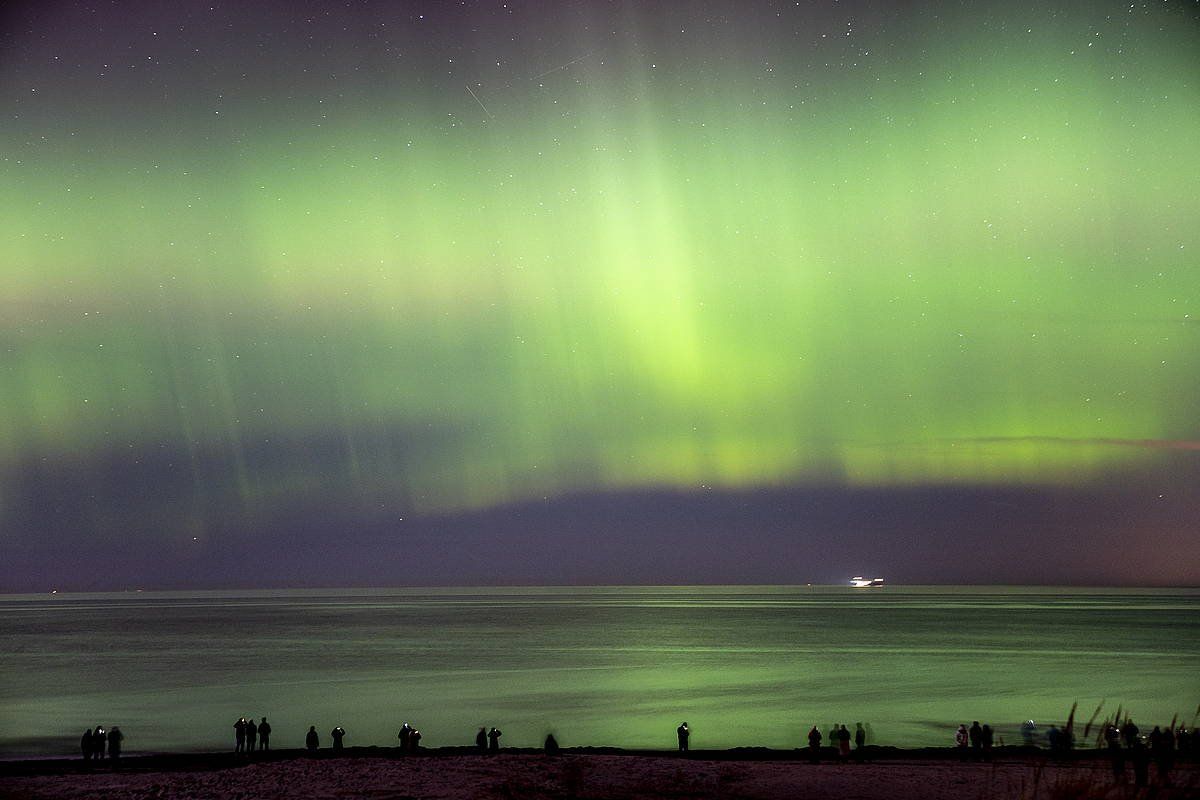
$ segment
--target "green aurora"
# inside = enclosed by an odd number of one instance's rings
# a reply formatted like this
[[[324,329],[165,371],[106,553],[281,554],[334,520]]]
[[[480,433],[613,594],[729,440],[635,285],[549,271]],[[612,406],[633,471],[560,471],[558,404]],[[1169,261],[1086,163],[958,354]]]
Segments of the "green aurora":
[[[1196,449],[1200,255],[1200,46],[1190,18],[1167,5],[1121,16],[1123,6],[1002,27],[952,23],[856,33],[855,51],[743,47],[699,34],[664,45],[653,33],[560,45],[563,66],[537,78],[489,77],[486,53],[466,59],[465,74],[398,70],[391,81],[310,77],[304,91],[270,91],[275,74],[255,69],[241,91],[116,65],[122,88],[50,72],[51,43],[29,40],[0,72],[7,121],[0,135],[0,528],[6,504],[21,501],[19,472],[39,460],[81,465],[168,449],[186,459],[217,451],[231,465],[227,484],[195,487],[203,495],[267,510],[313,490],[361,498],[396,497],[412,513],[438,513],[582,491],[845,485],[1087,485],[1155,466],[1167,451]],[[372,63],[368,51],[340,53],[329,74]],[[315,436],[333,437],[338,447],[304,456]],[[278,445],[293,457],[263,460],[253,454]]]

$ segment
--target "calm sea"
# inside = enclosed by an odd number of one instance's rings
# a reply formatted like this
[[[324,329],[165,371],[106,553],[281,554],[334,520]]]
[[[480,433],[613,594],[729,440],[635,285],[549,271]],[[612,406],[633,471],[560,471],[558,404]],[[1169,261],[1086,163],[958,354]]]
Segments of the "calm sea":
[[[989,721],[1008,742],[1023,719],[1061,725],[1076,700],[1084,721],[1103,702],[1102,716],[1122,705],[1143,728],[1179,717],[1191,725],[1200,700],[1200,590],[1133,590],[988,587],[736,587],[421,589],[0,596],[0,756],[74,754],[81,732],[97,723],[122,727],[127,751],[232,749],[234,721],[240,716],[269,717],[275,747],[300,747],[309,725],[316,725],[325,746],[335,724],[347,729],[346,745],[392,745],[403,721],[418,727],[427,746],[471,744],[479,725],[501,727],[504,746],[537,746],[551,730],[561,743],[671,749],[677,724],[690,723],[694,748],[758,745],[782,748],[801,746],[809,726],[869,722],[876,743],[906,746],[950,744],[958,722]]]

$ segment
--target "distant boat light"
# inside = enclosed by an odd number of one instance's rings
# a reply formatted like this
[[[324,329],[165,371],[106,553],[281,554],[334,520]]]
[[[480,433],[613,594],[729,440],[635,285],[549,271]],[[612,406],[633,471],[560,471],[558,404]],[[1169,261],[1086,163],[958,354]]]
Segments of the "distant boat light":
[[[880,577],[869,579],[860,576],[856,576],[850,580],[850,586],[860,588],[873,587],[880,587],[884,585],[884,579]]]

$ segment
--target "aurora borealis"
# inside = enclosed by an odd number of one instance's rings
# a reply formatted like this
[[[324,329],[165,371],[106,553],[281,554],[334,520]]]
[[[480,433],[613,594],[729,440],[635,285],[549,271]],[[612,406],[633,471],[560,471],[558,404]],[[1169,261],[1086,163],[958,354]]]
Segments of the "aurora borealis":
[[[1027,553],[998,550],[973,568],[938,533],[1000,521],[1059,559],[1040,581],[1200,582],[1194,485],[1200,474],[1200,264],[1200,11],[1194,3],[951,4],[708,2],[221,3],[40,3],[2,12],[0,67],[0,548],[0,588],[238,584],[228,565],[265,570],[302,515],[318,520],[306,536],[352,542],[330,573],[296,572],[306,582],[405,581],[482,581],[446,547],[466,528],[501,542],[489,564],[497,580],[776,580],[781,557],[798,582],[841,576],[836,542],[852,538],[871,569],[921,579],[1019,580]],[[681,540],[669,521],[731,546],[727,562],[646,555]],[[572,570],[526,571],[519,542],[571,533],[554,562]],[[654,519],[617,555],[595,544],[606,525]]]

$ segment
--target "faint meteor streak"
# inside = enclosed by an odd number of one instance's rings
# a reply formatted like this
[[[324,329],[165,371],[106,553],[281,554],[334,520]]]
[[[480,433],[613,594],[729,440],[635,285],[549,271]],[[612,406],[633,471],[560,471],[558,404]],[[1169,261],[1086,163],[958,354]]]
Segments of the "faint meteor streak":
[[[596,51],[592,51],[532,77],[528,80],[534,81],[551,74],[565,69],[592,56]],[[494,115],[490,112],[472,88],[468,82],[465,87],[475,101],[485,113],[489,119],[495,120]],[[501,86],[499,91],[513,88],[511,83]],[[494,95],[497,90],[493,90]]]
[[[536,80],[552,73],[562,70],[591,56],[595,52],[593,51],[537,75],[533,76],[530,80]]]
[[[969,443],[995,443],[999,444],[1028,442],[1069,445],[1099,445],[1162,450],[1200,451],[1200,440],[1174,439],[1129,439],[1106,437],[1082,438],[1043,436],[1019,436],[1017,437],[981,437],[966,439],[949,440],[949,441]]]
[[[495,118],[478,97],[469,84],[465,84],[468,91],[488,117],[494,120]]]

